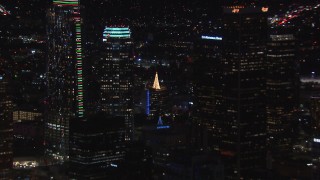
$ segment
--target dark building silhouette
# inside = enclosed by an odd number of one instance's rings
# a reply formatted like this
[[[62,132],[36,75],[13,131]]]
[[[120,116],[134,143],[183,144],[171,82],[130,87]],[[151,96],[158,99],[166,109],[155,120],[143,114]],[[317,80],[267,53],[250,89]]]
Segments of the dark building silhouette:
[[[315,95],[310,98],[310,113],[314,120],[314,126],[318,128],[320,127],[320,95]]]
[[[257,7],[232,6],[224,8],[223,25],[223,52],[220,66],[222,69],[221,76],[221,95],[216,102],[217,106],[216,117],[216,127],[215,131],[217,139],[218,149],[221,154],[225,159],[226,169],[226,178],[242,178],[246,179],[253,178],[257,178],[256,171],[263,169],[265,165],[266,150],[266,126],[265,101],[265,83],[267,24],[267,8]]]
[[[119,167],[123,163],[125,151],[125,137],[126,129],[124,117],[109,117],[104,113],[99,113],[85,119],[81,119],[77,118],[72,120],[70,124],[70,170],[69,172],[70,178],[81,179],[99,178],[102,179],[107,177],[107,173],[110,169]]]
[[[198,151],[182,149],[175,149],[170,152],[170,158],[164,168],[164,173],[162,174],[165,178],[170,179],[180,179],[191,180],[212,179],[220,180],[224,179],[224,170],[223,165],[220,158],[217,154],[211,152]]]
[[[195,92],[195,105],[196,109],[194,117],[193,136],[193,141],[195,145],[203,148],[209,147],[209,143],[211,146],[215,140],[213,139],[214,127],[215,122],[214,119],[216,108],[216,102],[217,96],[221,93],[219,89],[220,83],[220,79],[218,70],[219,68],[218,64],[221,59],[222,43],[223,39],[221,35],[217,36],[218,33],[214,35],[202,35],[199,39],[195,44],[195,50],[194,57],[195,61],[194,64],[195,72],[194,70]]]
[[[13,117],[12,110],[13,106],[12,101],[9,95],[10,90],[9,89],[9,76],[5,73],[3,71],[2,62],[0,62],[0,117],[0,179],[11,179],[11,173],[13,162]]]
[[[320,137],[317,133],[317,135],[315,135],[311,142],[312,144],[312,149],[311,153],[312,151],[312,155],[313,177],[311,177],[315,180],[316,180],[320,179],[320,138],[318,137]]]
[[[267,60],[268,64],[267,68],[266,91],[266,99],[267,103],[266,107],[267,117],[267,139],[268,145],[275,156],[282,156],[291,151],[293,133],[293,112],[298,103],[298,92],[299,86],[298,65],[296,55],[296,40],[293,34],[284,29],[273,29],[269,36],[267,46]]]
[[[225,167],[225,179],[240,179],[260,178],[264,175],[260,174],[265,167],[266,151],[266,111],[265,107],[266,57],[267,27],[267,14],[268,8],[235,5],[233,6],[224,7],[222,21],[222,42],[221,57],[212,57],[211,63],[208,57],[207,60],[208,67],[203,69],[204,73],[200,73],[208,83],[198,87],[198,113],[197,121],[199,126],[204,126],[206,132],[202,136],[208,140],[201,143],[211,149],[219,152],[223,159]],[[205,112],[201,118],[201,112]]]

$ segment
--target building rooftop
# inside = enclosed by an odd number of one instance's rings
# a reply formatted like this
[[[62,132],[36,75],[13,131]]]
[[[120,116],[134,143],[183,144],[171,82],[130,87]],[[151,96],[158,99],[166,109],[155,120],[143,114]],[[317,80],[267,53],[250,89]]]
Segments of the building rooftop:
[[[129,28],[130,27],[105,27],[103,34],[103,42],[106,42],[108,38],[130,38],[131,34],[131,32]]]
[[[55,5],[62,6],[78,6],[79,4],[79,0],[53,0],[53,4]]]
[[[160,90],[161,89],[158,78],[158,74],[156,71],[154,82],[152,87],[153,89]]]

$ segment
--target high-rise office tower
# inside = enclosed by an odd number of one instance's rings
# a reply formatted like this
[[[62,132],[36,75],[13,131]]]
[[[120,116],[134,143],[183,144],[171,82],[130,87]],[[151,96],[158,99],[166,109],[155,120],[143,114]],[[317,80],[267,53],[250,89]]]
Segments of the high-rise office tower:
[[[133,133],[133,93],[132,89],[133,85],[133,42],[132,42],[130,29],[128,27],[114,26],[108,26],[104,29],[103,36],[103,54],[100,60],[96,64],[96,74],[100,88],[100,107],[101,111],[105,112],[110,115],[115,116],[121,116],[125,118],[126,129],[127,131],[126,136],[126,140],[131,140]]]
[[[87,115],[87,118],[83,119],[76,118],[71,120],[70,125],[70,163],[69,178],[73,179],[107,179],[108,170],[122,165],[125,154],[125,128],[124,117],[108,117],[105,113],[101,112],[91,116]]]
[[[11,77],[11,73],[12,67],[9,62],[12,62],[4,55],[9,49],[5,47],[9,44],[7,42],[9,38],[10,31],[6,26],[11,19],[11,17],[7,17],[11,14],[0,4],[0,22],[3,26],[0,26],[0,30],[1,34],[0,39],[0,180],[6,180],[13,179],[11,170],[13,165],[13,110],[12,108],[13,104],[11,95],[12,89],[10,90]]]
[[[225,159],[226,179],[236,178],[237,179],[242,178],[246,179],[255,178],[259,178],[259,170],[263,169],[265,165],[266,147],[266,125],[265,100],[265,79],[267,27],[267,8],[261,7],[230,6],[224,8],[223,23],[223,44],[222,57],[219,65],[219,74],[220,84],[218,88],[221,94],[217,94],[215,102],[216,106],[215,115],[213,126],[216,141],[214,146]]]
[[[266,147],[266,130],[265,83],[266,75],[265,71],[266,65],[267,18],[267,8],[260,7],[230,6],[223,9],[224,13],[222,19],[222,36],[212,36],[204,35],[196,47],[197,50],[195,64],[196,86],[195,90],[196,100],[195,125],[200,127],[194,127],[194,140],[196,144],[217,151],[222,155],[225,166],[225,175],[226,179],[255,179],[260,177],[260,172],[265,167]]]
[[[8,76],[4,73],[2,71],[1,67],[0,67],[0,179],[3,180],[8,179],[12,179],[10,171],[11,171],[13,163],[13,151],[12,147],[13,143],[13,120],[12,105],[13,105],[10,97],[8,93],[9,93],[9,81]],[[2,65],[0,61],[0,65],[1,66],[1,64]]]
[[[61,162],[68,158],[69,130],[69,119],[75,117],[84,117],[83,98],[82,54],[81,23],[79,0],[53,0],[53,3],[48,13],[48,44],[49,50],[47,67],[48,89],[48,110],[45,125],[45,138],[46,154]]]
[[[149,86],[147,90],[146,105],[146,114],[149,115],[150,118],[157,118],[162,115],[166,113],[167,109],[168,94],[167,91],[166,87],[163,85],[160,86],[159,80],[158,77],[158,73],[156,72],[153,84]]]
[[[296,45],[294,35],[287,30],[289,29],[274,28],[269,36],[267,46],[267,64],[266,95],[267,107],[266,105],[267,115],[267,135],[268,145],[271,151],[274,151],[273,156],[277,155],[282,156],[290,151],[291,140],[293,136],[293,120],[292,114],[294,109],[297,104],[298,96],[298,87],[299,78],[297,69],[298,65],[296,57]]]
[[[192,140],[195,145],[200,147],[205,148],[209,147],[215,144],[216,140],[213,139],[213,133],[215,133],[215,129],[214,129],[216,121],[214,121],[214,117],[216,109],[216,102],[217,96],[221,95],[219,88],[220,84],[220,80],[218,70],[219,69],[218,64],[221,58],[222,42],[223,39],[221,35],[217,37],[218,31],[217,34],[207,35],[202,35],[195,44],[194,52],[194,69],[195,67],[194,76],[195,86],[194,90],[195,94],[195,103],[194,122]]]
[[[312,169],[313,177],[312,179],[316,180],[320,179],[320,138],[319,134],[315,134],[314,137],[311,142],[312,146],[311,148],[312,158],[312,164],[313,168]]]

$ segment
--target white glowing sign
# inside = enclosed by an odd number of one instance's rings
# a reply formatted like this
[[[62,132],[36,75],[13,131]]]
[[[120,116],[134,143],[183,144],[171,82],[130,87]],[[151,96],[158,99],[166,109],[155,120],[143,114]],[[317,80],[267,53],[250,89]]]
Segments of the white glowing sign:
[[[202,39],[217,40],[220,40],[218,41],[222,40],[222,37],[214,36],[201,36]]]
[[[317,143],[320,143],[320,139],[314,138],[313,141]]]
[[[109,164],[113,167],[118,167],[118,165],[114,164]]]

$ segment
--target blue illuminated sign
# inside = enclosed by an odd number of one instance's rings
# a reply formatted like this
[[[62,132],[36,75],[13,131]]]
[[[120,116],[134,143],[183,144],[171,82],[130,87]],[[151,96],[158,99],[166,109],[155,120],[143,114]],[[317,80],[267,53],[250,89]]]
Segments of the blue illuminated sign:
[[[217,40],[221,41],[222,39],[222,37],[214,36],[204,36],[204,35],[200,37],[203,39],[213,40]]]
[[[171,127],[169,126],[157,126],[157,129],[169,129]]]

